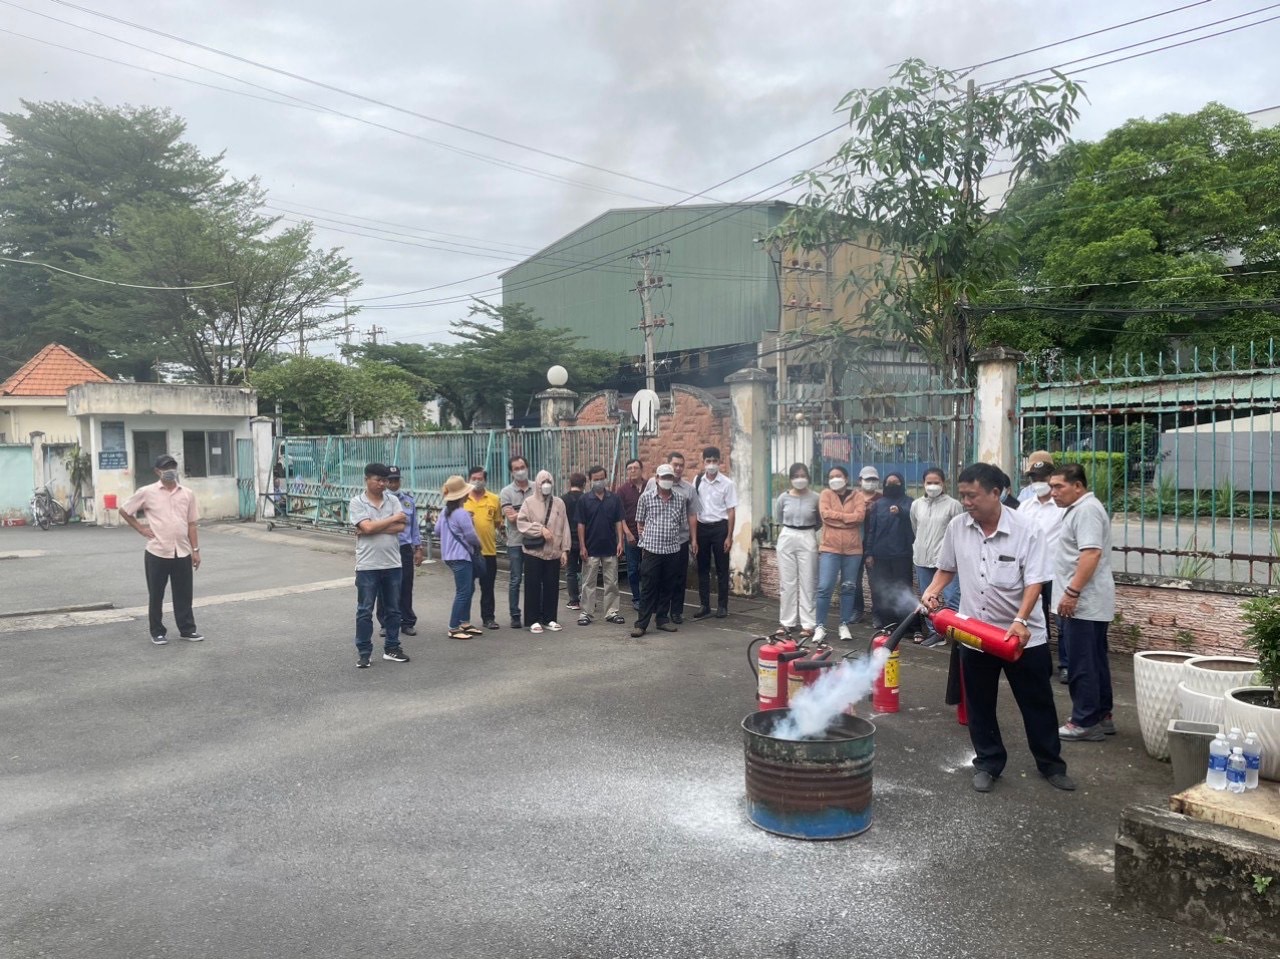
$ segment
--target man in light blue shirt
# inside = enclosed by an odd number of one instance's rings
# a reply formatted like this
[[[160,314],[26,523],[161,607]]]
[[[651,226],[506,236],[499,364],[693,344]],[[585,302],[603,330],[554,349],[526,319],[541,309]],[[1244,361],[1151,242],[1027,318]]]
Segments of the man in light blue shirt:
[[[411,492],[401,489],[402,478],[400,468],[396,465],[389,465],[386,487],[388,492],[398,500],[406,518],[406,527],[398,534],[401,573],[400,600],[401,634],[415,636],[417,618],[413,608],[413,597],[416,568],[422,564],[424,556],[421,532],[417,515],[415,498]],[[380,635],[386,636],[385,614],[380,604],[377,610],[377,617],[380,627]]]

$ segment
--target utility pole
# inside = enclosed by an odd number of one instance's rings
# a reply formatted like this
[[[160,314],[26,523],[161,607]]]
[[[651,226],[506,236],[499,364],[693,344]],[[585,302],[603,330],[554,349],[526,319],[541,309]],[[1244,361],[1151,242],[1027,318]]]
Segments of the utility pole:
[[[356,330],[356,326],[351,322],[350,316],[345,316],[344,320],[344,324],[341,330],[344,336],[346,349],[344,352],[345,358],[348,365],[352,363],[350,348],[352,344],[352,333]],[[347,298],[343,297],[344,316],[347,310]]]
[[[646,388],[651,391],[656,391],[656,376],[654,352],[654,330],[668,325],[667,317],[661,315],[654,317],[652,310],[652,296],[654,291],[664,288],[669,288],[670,284],[664,283],[663,277],[654,273],[658,261],[662,255],[669,254],[670,250],[653,248],[631,253],[627,259],[638,261],[642,270],[642,276],[631,291],[638,294],[641,302],[642,320],[638,329],[642,332],[644,339],[644,356]]]
[[[371,339],[372,345],[377,346],[378,344],[378,335],[387,333],[387,330],[375,324],[370,328],[369,333]]]
[[[306,356],[305,335],[305,326],[303,310],[299,307],[298,316],[298,356],[301,358]]]

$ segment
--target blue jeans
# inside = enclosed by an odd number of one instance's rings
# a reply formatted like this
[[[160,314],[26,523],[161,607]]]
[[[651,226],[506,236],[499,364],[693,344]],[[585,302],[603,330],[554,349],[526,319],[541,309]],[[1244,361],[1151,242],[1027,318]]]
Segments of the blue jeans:
[[[641,577],[642,551],[637,543],[627,541],[625,545],[625,553],[628,581],[632,597],[633,604],[638,605],[641,599]]]
[[[355,644],[359,654],[368,655],[372,653],[373,613],[375,602],[380,601],[381,607],[385,612],[385,623],[386,634],[384,649],[391,650],[400,647],[400,630],[401,622],[400,605],[401,569],[399,565],[388,569],[356,570],[357,603]]]
[[[960,596],[959,576],[955,575],[942,593],[943,605],[947,608],[958,612]],[[937,571],[934,567],[916,566],[915,571],[918,585],[921,595],[927,589]]]
[[[455,595],[451,609],[449,627],[451,631],[463,623],[469,624],[471,619],[471,607],[475,584],[474,567],[472,559],[447,561],[446,564],[453,573],[455,585]]]
[[[522,545],[508,545],[507,550],[509,565],[509,613],[512,619],[518,619],[521,614],[520,606],[524,556]]]
[[[855,595],[861,583],[863,567],[863,554],[847,555],[834,553],[818,552],[818,576],[819,582],[816,601],[817,623],[825,628],[832,596],[838,576],[840,580],[840,624],[850,623],[855,615]]]

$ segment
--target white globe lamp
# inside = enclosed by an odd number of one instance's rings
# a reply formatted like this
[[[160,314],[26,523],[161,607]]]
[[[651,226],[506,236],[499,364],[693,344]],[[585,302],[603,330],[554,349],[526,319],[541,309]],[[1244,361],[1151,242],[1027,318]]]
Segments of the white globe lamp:
[[[559,388],[564,387],[568,380],[568,372],[562,365],[555,365],[548,369],[546,376],[548,382],[552,387]]]

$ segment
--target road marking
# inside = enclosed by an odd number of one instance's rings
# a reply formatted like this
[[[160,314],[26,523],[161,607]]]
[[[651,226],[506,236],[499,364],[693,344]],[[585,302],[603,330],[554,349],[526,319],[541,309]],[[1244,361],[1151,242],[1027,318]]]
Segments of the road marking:
[[[149,615],[147,605],[127,608],[77,612],[0,619],[0,633],[24,632],[32,630],[90,626],[144,619]],[[199,597],[193,601],[193,608],[200,608],[234,603],[255,601],[340,588],[351,588],[354,583],[354,575],[346,577],[297,585]],[[172,613],[172,603],[165,603],[165,610]]]
[[[1081,847],[1067,852],[1068,857],[1076,862],[1086,866],[1099,869],[1108,874],[1114,873],[1114,850],[1101,850],[1089,847]]]
[[[36,558],[42,556],[47,555],[48,551],[33,549],[31,550],[22,550],[0,551],[0,560]]]

